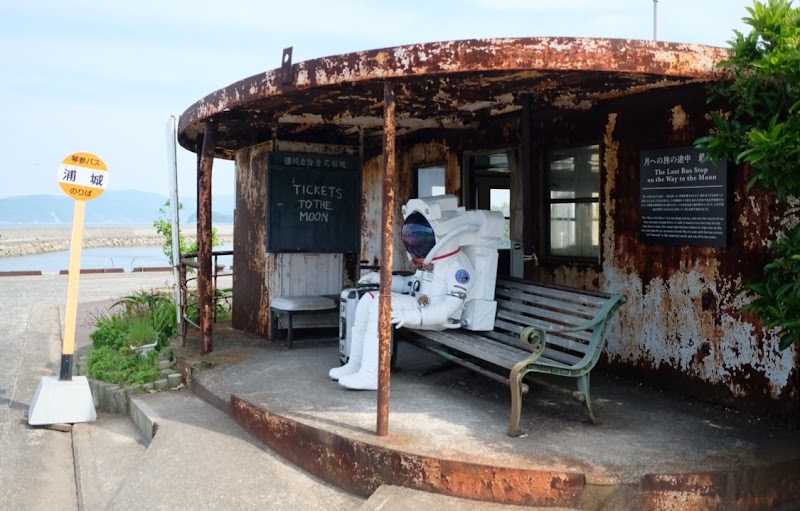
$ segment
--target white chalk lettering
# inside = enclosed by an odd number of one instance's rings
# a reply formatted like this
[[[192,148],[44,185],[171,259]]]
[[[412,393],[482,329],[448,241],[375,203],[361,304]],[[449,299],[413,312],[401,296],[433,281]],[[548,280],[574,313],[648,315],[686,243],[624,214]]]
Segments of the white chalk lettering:
[[[343,199],[343,189],[335,186],[314,185],[308,184],[293,184],[294,191],[295,195],[328,197],[336,199]]]
[[[307,222],[329,222],[329,213],[316,211],[318,212],[300,211],[300,221]]]

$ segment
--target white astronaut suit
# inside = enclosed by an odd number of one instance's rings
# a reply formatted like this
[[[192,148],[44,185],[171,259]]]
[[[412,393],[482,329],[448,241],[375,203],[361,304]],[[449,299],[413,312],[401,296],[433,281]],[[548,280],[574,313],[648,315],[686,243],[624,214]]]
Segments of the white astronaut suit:
[[[405,327],[417,329],[440,330],[451,328],[466,328],[472,330],[489,330],[493,329],[496,306],[494,299],[497,259],[497,245],[503,233],[504,218],[500,212],[466,209],[457,206],[457,199],[452,194],[411,200],[403,208],[404,223],[402,230],[403,241],[416,272],[408,277],[395,275],[392,280],[391,319],[396,328]],[[378,390],[378,326],[379,308],[378,291],[371,291],[364,294],[357,304],[352,334],[350,357],[346,365],[329,370],[329,377],[348,389]],[[378,284],[379,273],[369,273],[359,281],[359,285]]]

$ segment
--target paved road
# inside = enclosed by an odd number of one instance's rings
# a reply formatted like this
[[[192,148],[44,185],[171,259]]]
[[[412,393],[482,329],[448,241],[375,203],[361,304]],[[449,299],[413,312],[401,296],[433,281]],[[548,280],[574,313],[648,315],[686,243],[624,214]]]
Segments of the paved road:
[[[0,509],[22,509],[27,510],[50,509],[67,510],[78,509],[73,462],[71,434],[28,426],[25,417],[37,386],[43,375],[58,375],[61,345],[60,329],[63,324],[62,310],[66,302],[67,276],[47,275],[32,277],[7,277],[0,279],[0,295],[2,306],[0,314],[0,422]],[[80,298],[82,302],[103,300],[126,294],[136,289],[163,286],[169,275],[161,274],[130,274],[88,275],[81,278]]]
[[[39,277],[6,277],[0,279],[0,296],[5,307],[0,317],[0,346],[4,347],[0,362],[0,510],[61,510],[148,509],[269,509],[350,510],[359,508],[364,500],[327,485],[281,459],[240,428],[228,415],[224,414],[185,390],[153,394],[140,397],[158,418],[158,433],[148,447],[127,416],[99,413],[97,422],[76,424],[70,433],[28,426],[25,417],[35,390],[43,375],[58,375],[67,276],[48,275]],[[80,318],[100,311],[115,299],[137,290],[163,286],[171,279],[167,273],[88,275],[81,278],[77,345],[85,344],[89,325]]]

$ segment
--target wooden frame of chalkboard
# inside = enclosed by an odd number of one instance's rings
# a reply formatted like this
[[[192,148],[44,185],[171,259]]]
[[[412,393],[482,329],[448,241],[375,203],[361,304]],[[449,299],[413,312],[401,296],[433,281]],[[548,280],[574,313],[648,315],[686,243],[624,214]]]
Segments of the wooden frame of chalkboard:
[[[716,162],[708,161],[705,152],[693,146],[640,151],[640,236],[645,243],[711,247],[727,247],[728,221],[728,180],[727,163],[725,159]]]
[[[361,183],[361,167],[359,158],[347,156],[306,153],[273,152],[268,155],[266,220],[267,232],[267,252],[360,253]]]

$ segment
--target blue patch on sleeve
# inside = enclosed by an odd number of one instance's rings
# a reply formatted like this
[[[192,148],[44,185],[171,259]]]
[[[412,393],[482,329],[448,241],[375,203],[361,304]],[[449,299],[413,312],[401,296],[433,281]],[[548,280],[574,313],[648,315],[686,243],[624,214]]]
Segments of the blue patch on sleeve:
[[[463,269],[459,269],[456,273],[455,277],[456,281],[462,284],[467,284],[470,280],[470,276],[467,270]]]

